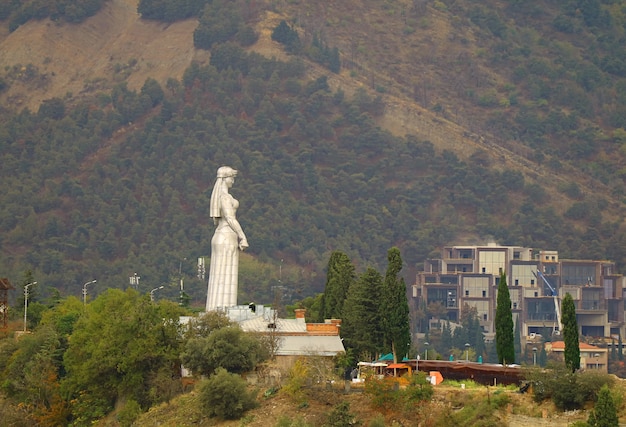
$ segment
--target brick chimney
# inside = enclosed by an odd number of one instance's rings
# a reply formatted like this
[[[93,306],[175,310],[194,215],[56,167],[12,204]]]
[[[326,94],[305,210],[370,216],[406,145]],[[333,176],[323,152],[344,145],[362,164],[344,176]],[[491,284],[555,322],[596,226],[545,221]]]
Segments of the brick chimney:
[[[302,319],[303,323],[305,321],[305,317],[306,309],[296,309],[294,310],[296,319]]]

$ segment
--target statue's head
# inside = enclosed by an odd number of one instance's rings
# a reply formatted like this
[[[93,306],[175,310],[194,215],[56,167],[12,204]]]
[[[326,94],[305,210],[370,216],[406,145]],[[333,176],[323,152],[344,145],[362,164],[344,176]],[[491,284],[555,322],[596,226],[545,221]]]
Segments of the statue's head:
[[[217,178],[221,178],[234,177],[237,175],[237,170],[234,169],[228,166],[221,166],[217,171]]]

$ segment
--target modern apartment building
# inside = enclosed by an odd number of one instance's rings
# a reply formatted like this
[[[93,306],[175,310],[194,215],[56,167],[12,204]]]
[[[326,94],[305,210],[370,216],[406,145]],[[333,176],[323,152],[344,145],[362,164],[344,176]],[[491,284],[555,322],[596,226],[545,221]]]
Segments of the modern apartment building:
[[[580,335],[599,338],[625,336],[624,320],[626,278],[617,273],[613,262],[588,260],[560,260],[558,252],[513,246],[500,246],[494,243],[481,246],[448,246],[443,248],[441,258],[425,260],[424,271],[417,274],[412,295],[426,305],[439,302],[445,309],[448,319],[453,322],[458,321],[465,306],[475,307],[482,327],[487,338],[493,337],[497,290],[501,272],[505,272],[511,298],[513,316],[520,326],[522,336],[527,337],[560,331],[560,302],[567,292],[571,294],[575,302]]]

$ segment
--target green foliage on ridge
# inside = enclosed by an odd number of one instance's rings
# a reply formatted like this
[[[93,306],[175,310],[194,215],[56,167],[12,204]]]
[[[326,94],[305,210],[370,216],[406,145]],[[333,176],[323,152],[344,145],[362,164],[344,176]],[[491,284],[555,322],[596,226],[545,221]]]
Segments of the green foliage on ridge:
[[[299,59],[280,62],[249,53],[230,43],[213,48],[210,66],[191,65],[180,82],[170,79],[164,89],[149,79],[139,93],[122,84],[114,88],[109,97],[100,97],[101,104],[86,102],[75,105],[60,105],[47,113],[9,112],[0,120],[0,150],[2,157],[0,200],[0,267],[9,278],[31,269],[45,294],[50,287],[76,292],[85,277],[98,277],[98,282],[89,288],[96,293],[108,287],[128,287],[128,276],[138,271],[142,293],[166,284],[159,297],[177,299],[179,267],[186,278],[186,291],[196,304],[206,296],[206,285],[195,277],[195,258],[208,255],[212,228],[206,213],[216,168],[226,163],[241,171],[233,193],[240,201],[239,218],[252,244],[248,253],[266,264],[285,257],[300,270],[289,275],[288,292],[300,298],[322,290],[322,271],[332,250],[343,250],[359,265],[383,266],[388,247],[398,246],[409,268],[421,263],[436,248],[452,241],[460,234],[492,237],[502,243],[559,249],[563,257],[612,258],[624,266],[626,234],[613,223],[602,220],[602,211],[575,220],[560,217],[534,184],[527,183],[523,175],[484,162],[480,152],[465,162],[449,151],[437,152],[431,143],[409,135],[400,139],[380,129],[374,120],[381,114],[381,100],[362,90],[349,99],[342,91],[331,92],[325,75],[311,81],[303,80],[304,65]],[[274,300],[278,268],[260,275],[251,270],[241,278],[241,292],[248,300],[266,304]],[[577,231],[576,224],[584,224],[584,231]]]

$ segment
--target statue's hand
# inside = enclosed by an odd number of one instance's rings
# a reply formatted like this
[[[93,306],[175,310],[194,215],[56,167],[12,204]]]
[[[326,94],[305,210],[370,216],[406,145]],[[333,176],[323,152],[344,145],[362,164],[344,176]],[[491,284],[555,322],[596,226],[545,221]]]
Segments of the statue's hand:
[[[249,247],[247,240],[244,238],[245,239],[241,239],[239,243],[239,249],[242,251]]]

